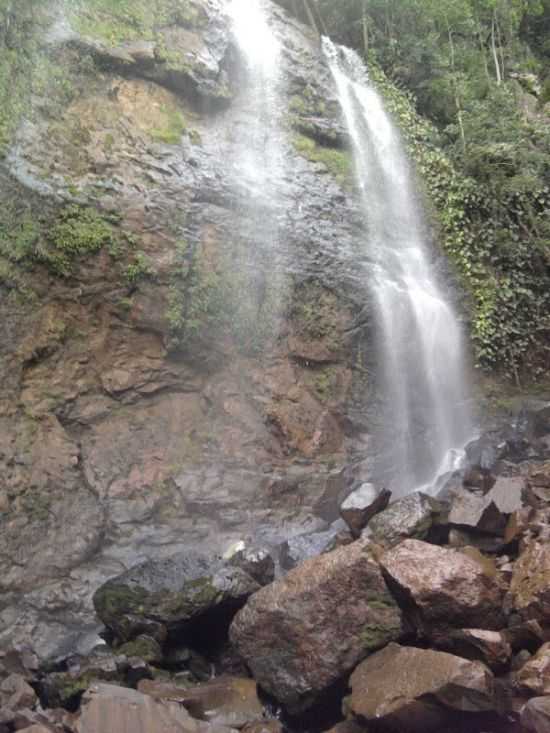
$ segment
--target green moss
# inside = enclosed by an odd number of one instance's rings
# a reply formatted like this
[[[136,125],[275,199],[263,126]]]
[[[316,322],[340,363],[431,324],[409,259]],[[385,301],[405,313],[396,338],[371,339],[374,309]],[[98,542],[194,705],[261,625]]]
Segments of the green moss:
[[[207,19],[204,9],[192,0],[115,0],[87,0],[78,4],[73,12],[73,21],[78,31],[82,34],[115,45],[128,41],[141,40],[155,40],[158,29],[171,25],[179,25],[189,28],[202,27]]]
[[[179,109],[163,106],[160,111],[160,115],[159,126],[150,130],[150,135],[155,141],[167,144],[174,145],[180,143],[182,135],[186,132],[187,128],[186,122],[184,117]]]
[[[372,623],[368,623],[363,628],[360,634],[361,643],[368,651],[374,651],[384,646],[390,641],[394,640],[399,629],[392,625]]]
[[[149,277],[154,273],[150,262],[144,253],[138,252],[135,256],[133,261],[126,268],[125,275],[127,281],[131,284],[135,284],[140,280]]]
[[[300,134],[293,137],[293,144],[298,153],[312,162],[323,164],[330,173],[342,184],[349,184],[352,180],[352,175],[353,169],[352,158],[349,151],[322,146],[310,138]]]
[[[162,651],[157,641],[151,637],[144,635],[138,637],[134,640],[123,645],[117,648],[117,653],[129,657],[137,657],[148,663],[153,663],[161,661],[162,657]]]

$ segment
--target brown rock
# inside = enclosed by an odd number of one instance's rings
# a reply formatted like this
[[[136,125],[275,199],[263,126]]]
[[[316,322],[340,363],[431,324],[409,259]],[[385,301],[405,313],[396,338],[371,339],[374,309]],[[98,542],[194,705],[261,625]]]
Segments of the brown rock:
[[[515,675],[515,683],[521,689],[526,690],[538,696],[543,696],[550,695],[550,643],[545,643],[539,650]]]
[[[25,680],[20,674],[10,674],[0,685],[0,704],[14,711],[18,711],[27,708],[33,708],[38,699],[34,690]]]
[[[479,563],[460,552],[439,547],[415,540],[407,540],[396,548],[384,554],[381,560],[381,565],[404,600],[412,605],[412,612],[419,627],[427,633],[431,627],[452,626],[463,628],[476,628],[497,629],[503,625],[502,605],[503,593],[496,581],[488,576]]]
[[[391,643],[388,647],[372,656],[360,665],[351,676],[350,682],[352,693],[347,703],[350,712],[361,719],[382,724],[403,732],[441,730],[442,723],[449,717],[449,711],[478,712],[494,710],[493,677],[489,669],[479,662],[472,662],[446,653],[403,647]]]
[[[526,620],[534,619],[543,622],[550,620],[550,545],[542,542],[532,541],[527,546],[514,565],[510,591],[514,609]]]
[[[532,620],[526,622],[514,625],[504,629],[502,633],[514,651],[518,651],[522,649],[528,649],[535,652],[548,638],[537,621]]]
[[[376,542],[384,546],[392,547],[407,538],[425,539],[442,509],[441,505],[431,497],[421,492],[414,492],[396,501],[385,510],[374,517],[369,523],[365,531],[365,536],[370,537]]]
[[[533,464],[530,466],[528,475],[530,486],[545,489],[550,489],[550,461],[546,461],[545,463],[539,464]]]
[[[529,700],[523,709],[521,715],[521,723],[522,727],[529,731],[534,731],[534,733],[550,733],[550,697],[539,697]]]
[[[255,593],[235,618],[230,630],[230,638],[247,663],[261,686],[292,711],[302,710],[312,705],[327,688],[348,672],[371,652],[400,637],[402,630],[401,612],[387,588],[369,542],[358,541],[348,546],[306,561],[283,578]]]
[[[168,700],[180,702],[189,712],[193,717],[219,725],[238,728],[263,718],[264,709],[257,695],[257,683],[251,679],[223,676],[201,685],[186,688],[173,684],[150,680],[142,680],[137,687],[139,691],[158,700]]]
[[[435,643],[444,650],[468,659],[481,661],[494,671],[500,671],[508,665],[512,656],[512,649],[503,632],[478,629],[449,630],[434,639]]]
[[[209,725],[193,719],[185,709],[177,702],[159,703],[151,697],[134,690],[105,684],[98,684],[91,687],[84,695],[81,715],[76,725],[76,733],[150,733],[158,731],[165,733],[228,733],[229,729]]]
[[[387,508],[391,497],[391,492],[385,489],[381,489],[376,487],[372,484],[365,483],[350,494],[342,504],[340,508],[340,513],[342,518],[346,523],[355,537],[359,537],[361,531],[375,515]]]

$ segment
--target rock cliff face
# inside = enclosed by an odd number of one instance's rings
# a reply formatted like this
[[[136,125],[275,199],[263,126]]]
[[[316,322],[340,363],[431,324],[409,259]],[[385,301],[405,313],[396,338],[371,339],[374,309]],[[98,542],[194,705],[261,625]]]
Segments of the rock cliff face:
[[[3,159],[0,166],[0,473],[0,645],[31,641],[40,657],[51,658],[94,644],[98,628],[90,598],[102,581],[144,560],[159,559],[193,547],[224,552],[234,541],[255,539],[273,545],[336,520],[338,501],[366,469],[360,461],[368,435],[362,416],[368,391],[368,310],[361,272],[361,229],[350,186],[350,164],[338,111],[317,39],[273,4],[270,20],[283,45],[285,185],[281,200],[265,202],[265,211],[277,217],[280,243],[276,252],[255,225],[257,214],[244,205],[248,193],[235,165],[235,150],[246,143],[252,113],[244,71],[221,0],[119,4],[97,0],[82,3],[22,0],[0,3],[0,69],[12,92],[0,119]],[[275,134],[266,120],[266,136]]]

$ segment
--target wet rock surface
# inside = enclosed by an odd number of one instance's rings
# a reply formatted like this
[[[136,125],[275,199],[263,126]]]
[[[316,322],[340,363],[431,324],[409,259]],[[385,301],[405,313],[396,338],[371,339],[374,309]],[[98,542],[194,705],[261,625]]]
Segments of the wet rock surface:
[[[365,364],[357,349],[368,337],[362,269],[341,253],[360,249],[362,232],[348,184],[320,160],[308,160],[294,145],[298,134],[314,135],[346,166],[341,121],[317,39],[275,6],[269,8],[272,25],[283,46],[282,64],[289,81],[284,103],[303,97],[312,101],[290,115],[285,151],[289,170],[281,200],[267,205],[261,217],[276,216],[280,226],[280,262],[257,236],[258,220],[246,205],[255,184],[240,171],[237,158],[256,114],[245,95],[245,73],[221,2],[197,0],[190,16],[174,17],[169,2],[161,3],[158,28],[126,27],[117,15],[96,18],[73,4],[45,3],[36,17],[36,65],[54,75],[35,91],[0,167],[3,227],[16,238],[24,221],[51,257],[13,265],[0,282],[0,557],[5,570],[0,581],[0,647],[30,640],[42,660],[91,650],[101,628],[93,612],[92,595],[103,582],[147,560],[159,560],[194,547],[223,554],[236,542],[273,547],[311,531],[312,515],[332,523],[349,485],[343,469],[354,460],[365,437],[352,429],[348,416],[363,409]],[[106,245],[65,262],[52,234],[60,221],[78,235],[82,227],[100,227]],[[189,292],[198,293],[191,313],[177,295]]]
[[[421,631],[428,633],[431,627],[445,626],[498,629],[504,625],[502,610],[504,592],[495,579],[489,576],[480,563],[461,552],[439,547],[415,540],[406,540],[396,548],[385,553],[380,562],[386,575]]]
[[[230,629],[230,640],[244,658],[260,685],[290,710],[296,712],[311,706],[335,683],[369,653],[400,637],[403,631],[400,611],[389,592],[368,542],[359,542],[307,561],[284,577],[253,595],[235,618]]]
[[[370,537],[376,542],[389,547],[393,546],[406,538],[425,539],[442,508],[439,503],[430,497],[420,492],[414,492],[392,504],[386,509],[369,521],[365,532],[365,537]]]
[[[391,645],[369,658],[356,669],[350,679],[351,695],[347,702],[349,712],[361,719],[384,724],[405,733],[417,731],[438,731],[449,716],[449,710],[471,713],[494,710],[495,704],[492,673],[482,663],[468,661],[445,653]]]
[[[94,605],[99,618],[120,640],[129,641],[144,632],[164,642],[169,631],[181,628],[210,611],[217,610],[231,615],[260,586],[251,576],[239,567],[228,565],[213,558],[190,552],[161,561],[145,563],[107,582],[94,594]]]
[[[340,507],[340,512],[342,519],[346,522],[354,536],[357,537],[361,534],[361,530],[365,527],[374,516],[387,508],[391,497],[391,492],[385,489],[376,488],[373,484],[362,484],[359,488],[355,489],[346,499]]]

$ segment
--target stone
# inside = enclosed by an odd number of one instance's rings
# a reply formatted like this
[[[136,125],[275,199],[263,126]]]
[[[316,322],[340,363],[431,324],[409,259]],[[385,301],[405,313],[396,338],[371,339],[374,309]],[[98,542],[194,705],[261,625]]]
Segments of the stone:
[[[27,708],[32,708],[37,703],[38,699],[34,689],[28,684],[23,676],[13,673],[3,680],[0,684],[0,707],[5,707],[15,712]]]
[[[163,658],[163,653],[158,641],[151,637],[146,635],[140,635],[131,641],[124,644],[117,648],[117,654],[140,659],[147,663],[153,664],[160,663]]]
[[[478,494],[462,490],[456,493],[451,501],[451,507],[448,520],[450,525],[464,528],[469,528],[488,533],[499,535],[504,534],[508,515],[522,508],[522,497],[525,483],[523,479],[507,479],[499,478],[493,488],[485,495]]]
[[[510,593],[513,607],[524,620],[534,620],[544,623],[550,622],[550,544],[537,541],[533,541],[527,544],[514,566],[510,588]]]
[[[514,681],[518,688],[536,696],[545,696],[550,695],[550,643],[545,643],[537,652],[520,670],[515,673]]]
[[[543,630],[538,622],[534,620],[530,620],[522,623],[515,623],[502,631],[503,635],[512,648],[514,652],[524,649],[534,652],[547,640],[547,635]]]
[[[292,712],[302,711],[316,703],[327,689],[370,653],[401,636],[403,628],[401,612],[387,587],[369,542],[362,540],[307,561],[283,577],[254,594],[235,618],[230,628],[230,639],[246,662],[260,686]]]
[[[194,720],[184,708],[176,702],[161,703],[135,690],[104,684],[98,684],[92,686],[83,696],[81,714],[76,724],[75,733],[151,733],[158,730],[164,733],[227,733],[231,730]]]
[[[442,508],[439,503],[427,495],[420,492],[414,492],[395,502],[382,512],[378,514],[369,522],[365,531],[365,536],[382,545],[392,547],[407,538],[425,539]]]
[[[451,714],[461,712],[469,713],[495,711],[494,684],[493,675],[487,667],[480,662],[470,661],[445,653],[391,644],[367,659],[355,670],[350,679],[351,695],[347,700],[347,708],[351,714],[363,720],[386,726],[401,733],[439,731],[445,728],[444,724]]]
[[[231,613],[261,586],[241,568],[228,566],[224,562],[201,554],[188,552],[162,561],[144,563],[105,583],[94,595],[94,603],[98,616],[121,640],[128,641],[142,633],[162,641],[168,630],[179,629],[214,608]]]
[[[550,460],[543,463],[535,463],[530,466],[528,476],[529,486],[534,495],[540,500],[544,502],[550,502]]]
[[[439,648],[462,657],[483,662],[494,672],[502,671],[510,663],[512,656],[512,648],[504,632],[483,630],[484,629],[461,629],[457,630],[451,629],[438,636],[437,634],[433,636],[432,640]]]
[[[392,590],[396,592],[422,632],[428,634],[433,627],[445,627],[499,629],[504,625],[502,610],[503,592],[496,580],[488,576],[480,563],[461,552],[432,545],[416,540],[406,540],[397,547],[385,553],[381,559],[381,565],[390,582]]]
[[[341,517],[346,523],[355,537],[359,537],[362,530],[376,514],[386,509],[389,503],[391,496],[391,492],[385,489],[377,488],[372,484],[364,483],[350,494],[341,505],[340,510]]]
[[[264,716],[264,708],[258,697],[256,681],[249,679],[223,676],[201,685],[190,687],[180,687],[173,684],[147,680],[141,681],[138,686],[139,691],[152,697],[157,700],[175,701],[181,703],[193,717],[202,720],[218,725],[242,729],[246,725],[261,720]]]
[[[241,547],[227,559],[229,565],[238,567],[245,572],[251,577],[261,586],[267,585],[273,581],[275,577],[275,563],[268,549],[260,547],[248,546]]]
[[[340,519],[340,523],[336,523],[324,531],[310,533],[290,538],[281,545],[279,558],[281,567],[285,570],[289,570],[297,566],[307,559],[317,556],[326,552],[333,548],[340,532],[342,528],[340,525],[346,526]]]
[[[550,733],[550,697],[535,697],[527,702],[522,711],[520,720],[522,728],[535,733]]]

